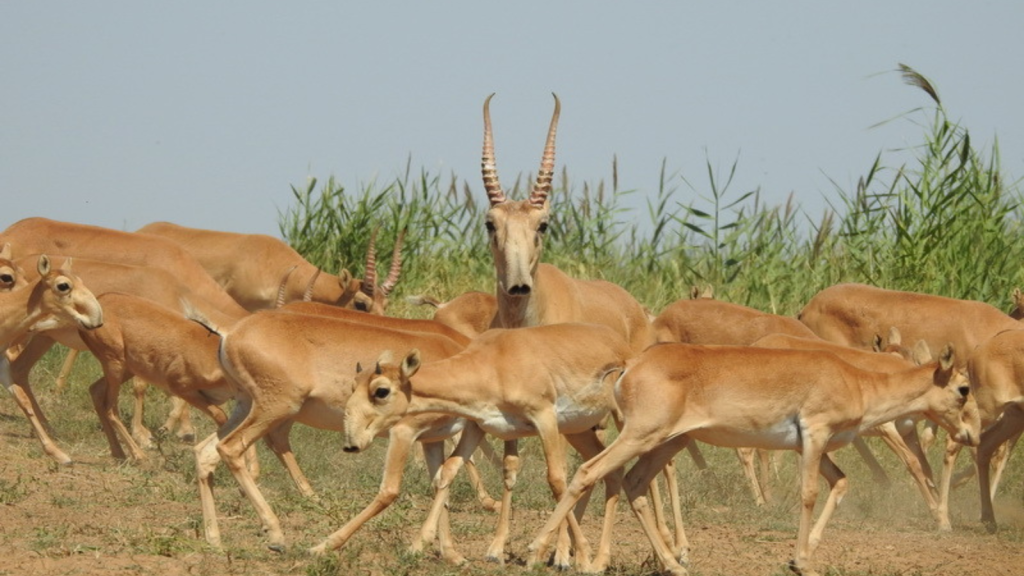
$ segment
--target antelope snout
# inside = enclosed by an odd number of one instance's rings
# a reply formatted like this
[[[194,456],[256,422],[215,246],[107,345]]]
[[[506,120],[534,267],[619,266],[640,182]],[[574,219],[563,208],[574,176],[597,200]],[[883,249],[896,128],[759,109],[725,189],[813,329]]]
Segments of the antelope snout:
[[[518,284],[511,287],[508,291],[509,294],[513,296],[525,296],[531,293],[531,286],[524,284]]]

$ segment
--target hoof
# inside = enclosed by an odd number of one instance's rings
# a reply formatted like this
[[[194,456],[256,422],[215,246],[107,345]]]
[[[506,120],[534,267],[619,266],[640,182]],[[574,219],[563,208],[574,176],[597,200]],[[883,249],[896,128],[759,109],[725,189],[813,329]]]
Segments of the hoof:
[[[179,440],[186,443],[193,444],[195,443],[195,433],[186,433],[178,436]]]

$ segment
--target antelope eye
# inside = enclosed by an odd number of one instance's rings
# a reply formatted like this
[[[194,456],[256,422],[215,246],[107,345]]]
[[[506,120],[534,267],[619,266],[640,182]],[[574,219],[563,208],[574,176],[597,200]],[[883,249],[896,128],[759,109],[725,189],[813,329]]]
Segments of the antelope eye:
[[[388,397],[390,393],[390,388],[380,387],[382,388],[377,388],[374,392],[374,397],[378,399],[383,399]]]
[[[488,232],[491,233],[495,232],[496,229],[494,223],[489,220],[485,222],[485,226]]]
[[[69,292],[71,289],[71,284],[67,282],[61,282],[56,285],[57,290],[62,293]]]
[[[538,232],[542,234],[546,233],[548,229],[548,223],[546,222],[541,222],[538,228]]]
[[[13,283],[14,279],[12,275],[8,274],[0,274],[0,282],[7,283]]]
[[[369,309],[369,307],[367,303],[363,301],[357,301],[354,306],[357,311],[367,312]]]
[[[958,390],[961,396],[962,397],[966,398],[969,394],[970,390],[970,386],[959,386]]]

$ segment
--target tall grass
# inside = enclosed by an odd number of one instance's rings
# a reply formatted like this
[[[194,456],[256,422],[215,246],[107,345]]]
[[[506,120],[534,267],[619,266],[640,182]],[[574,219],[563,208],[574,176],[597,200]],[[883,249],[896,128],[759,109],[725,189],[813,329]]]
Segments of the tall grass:
[[[1011,288],[1023,283],[1020,184],[1002,177],[998,145],[978,151],[967,128],[951,120],[930,80],[901,64],[902,79],[929,95],[929,103],[893,119],[921,126],[922,142],[910,149],[879,153],[851,191],[836,185],[836,200],[821,217],[812,219],[792,196],[782,205],[766,205],[759,190],[733,190],[733,179],[740,168],[735,160],[723,176],[708,159],[706,175],[695,183],[663,166],[658,191],[620,190],[617,181],[617,162],[613,161],[611,182],[573,181],[564,169],[551,196],[551,221],[543,259],[578,277],[604,278],[621,284],[654,311],[687,294],[691,284],[711,284],[722,298],[778,313],[793,314],[819,289],[841,281],[854,281],[892,288],[983,300],[1005,308]],[[281,214],[281,235],[313,261],[330,269],[342,262],[359,272],[370,229],[381,226],[384,238],[394,238],[399,229],[408,227],[401,292],[433,292],[442,299],[470,289],[493,290],[493,272],[483,225],[487,195],[452,175],[446,180],[425,171],[413,176],[407,163],[405,175],[383,186],[373,181],[350,193],[332,178],[317,189],[315,179],[295,191],[296,205]],[[633,196],[645,195],[646,209],[627,208]],[[517,198],[521,182],[531,182],[529,175],[517,180],[510,195]]]

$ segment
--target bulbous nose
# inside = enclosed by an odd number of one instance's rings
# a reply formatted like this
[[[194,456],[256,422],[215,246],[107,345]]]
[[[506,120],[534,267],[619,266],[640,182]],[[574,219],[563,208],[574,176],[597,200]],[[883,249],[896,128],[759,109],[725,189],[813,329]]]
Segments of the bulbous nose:
[[[531,291],[531,286],[523,284],[519,284],[511,287],[508,291],[510,295],[517,296],[523,296],[528,295]]]
[[[353,445],[348,445],[343,447],[343,451],[347,453],[355,453],[359,452],[359,448]]]

